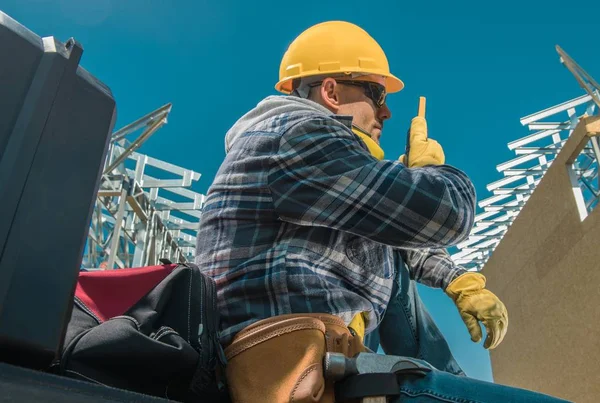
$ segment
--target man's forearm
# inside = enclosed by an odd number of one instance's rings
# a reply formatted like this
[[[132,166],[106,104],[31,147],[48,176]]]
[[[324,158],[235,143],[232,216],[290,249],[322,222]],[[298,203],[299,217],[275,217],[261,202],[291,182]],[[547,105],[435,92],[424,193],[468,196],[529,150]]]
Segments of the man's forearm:
[[[400,249],[399,251],[401,256],[408,268],[411,279],[430,287],[445,289],[455,278],[467,271],[463,268],[455,264],[448,253],[445,249]]]
[[[355,234],[386,245],[403,248],[441,248],[457,244],[468,237],[474,221],[476,196],[474,186],[465,173],[451,166],[447,165],[409,169],[399,162],[379,160],[373,157],[363,148],[349,128],[329,117],[317,116],[297,123],[281,137],[277,152],[271,160],[268,188],[278,218],[284,221],[306,226],[322,226]]]

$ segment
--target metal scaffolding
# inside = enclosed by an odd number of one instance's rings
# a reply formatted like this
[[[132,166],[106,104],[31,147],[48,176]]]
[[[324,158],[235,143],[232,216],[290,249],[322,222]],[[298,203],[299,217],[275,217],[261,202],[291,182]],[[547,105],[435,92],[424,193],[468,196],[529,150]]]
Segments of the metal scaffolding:
[[[561,61],[574,75],[587,94],[525,117],[519,121],[533,133],[508,144],[508,148],[515,152],[516,158],[498,165],[497,170],[505,177],[487,185],[487,190],[491,192],[492,196],[480,201],[477,205],[484,211],[475,216],[475,224],[468,239],[457,245],[459,252],[452,254],[453,260],[469,270],[481,270],[502,238],[529,198],[577,125],[581,117],[594,115],[600,105],[600,86],[565,53],[557,46]],[[598,163],[600,159],[600,149],[597,136],[589,142],[570,168],[573,187],[582,219],[597,205],[600,195],[599,190]]]
[[[567,166],[576,202],[581,220],[585,220],[591,211],[596,208],[600,200],[600,178],[599,171],[600,149],[598,137],[590,137],[587,144],[579,154],[573,163]]]
[[[91,223],[82,265],[86,269],[107,269],[144,266],[159,264],[161,258],[176,262],[192,261],[195,252],[195,242],[201,211],[205,196],[189,189],[194,181],[200,180],[199,173],[138,153],[137,149],[166,123],[173,105],[167,104],[117,131],[112,136]]]

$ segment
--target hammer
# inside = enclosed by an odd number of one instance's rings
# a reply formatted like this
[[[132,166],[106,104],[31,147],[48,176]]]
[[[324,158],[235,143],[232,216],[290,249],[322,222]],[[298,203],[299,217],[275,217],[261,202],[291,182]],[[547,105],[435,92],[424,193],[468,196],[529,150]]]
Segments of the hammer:
[[[380,373],[413,374],[424,376],[432,369],[406,357],[386,355],[382,355],[374,353],[359,353],[350,359],[343,354],[329,352],[325,354],[324,363],[324,375],[327,380],[338,381],[353,375]],[[383,396],[363,398],[362,403],[385,403],[387,398]]]

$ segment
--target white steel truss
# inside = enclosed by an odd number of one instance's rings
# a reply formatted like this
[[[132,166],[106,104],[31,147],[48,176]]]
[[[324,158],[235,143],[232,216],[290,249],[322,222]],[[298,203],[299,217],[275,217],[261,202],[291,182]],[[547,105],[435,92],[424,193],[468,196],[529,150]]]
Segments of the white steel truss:
[[[573,163],[567,166],[577,207],[582,221],[586,218],[593,209],[596,208],[600,201],[600,177],[599,173],[600,151],[600,145],[597,136],[589,138],[588,143],[581,151]]]
[[[467,269],[475,271],[481,270],[502,238],[537,186],[579,121],[580,117],[593,115],[600,105],[600,86],[561,49],[557,47],[562,63],[571,71],[587,94],[525,117],[521,118],[521,124],[528,127],[532,134],[507,144],[508,148],[515,152],[515,158],[498,165],[497,169],[505,177],[486,186],[492,195],[477,204],[483,211],[476,215],[474,226],[468,239],[457,245],[458,252],[452,254],[453,261]],[[597,138],[592,138],[589,146],[585,147],[580,156],[574,163],[572,169],[572,181],[582,186],[587,199],[579,202],[581,209],[588,211],[598,204],[599,193],[598,162],[600,158],[600,149]],[[580,211],[583,220],[586,212]]]
[[[106,269],[143,266],[159,264],[161,259],[167,259],[173,262],[184,262],[192,260],[195,253],[195,240],[205,195],[190,190],[191,184],[200,179],[200,174],[135,151],[164,125],[172,108],[171,104],[167,104],[117,131],[112,136],[96,202],[94,208],[82,266],[87,269]],[[139,135],[130,140],[131,136],[141,131]]]

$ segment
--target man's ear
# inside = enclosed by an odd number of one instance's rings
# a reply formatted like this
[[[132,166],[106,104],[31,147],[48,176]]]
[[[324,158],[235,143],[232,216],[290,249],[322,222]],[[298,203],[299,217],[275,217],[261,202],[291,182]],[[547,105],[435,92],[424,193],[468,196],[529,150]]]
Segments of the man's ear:
[[[326,78],[322,83],[320,87],[320,94],[323,102],[327,108],[333,111],[333,113],[337,113],[340,107],[340,100],[339,91],[340,87],[338,87],[335,79],[331,78]]]

